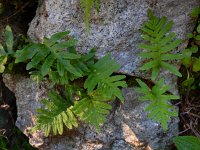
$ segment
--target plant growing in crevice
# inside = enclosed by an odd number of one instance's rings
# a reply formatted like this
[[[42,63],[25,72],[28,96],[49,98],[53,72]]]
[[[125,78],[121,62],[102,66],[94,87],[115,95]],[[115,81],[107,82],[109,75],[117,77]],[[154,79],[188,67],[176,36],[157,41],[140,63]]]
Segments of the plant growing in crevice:
[[[148,117],[156,122],[162,123],[161,124],[164,131],[167,131],[168,122],[170,121],[170,117],[176,117],[178,116],[178,112],[176,108],[170,104],[170,100],[175,100],[179,99],[179,96],[172,95],[168,94],[165,94],[170,88],[171,87],[164,84],[164,79],[161,79],[150,89],[145,83],[138,79],[136,79],[138,83],[140,86],[141,87],[137,88],[137,92],[142,94],[143,95],[138,98],[143,101],[148,101],[152,102],[147,106],[148,107],[144,110],[149,112]]]
[[[66,92],[65,97],[60,96],[59,92],[49,92],[48,97],[50,98],[40,101],[45,105],[45,109],[38,109],[37,123],[32,131],[35,131],[39,129],[43,130],[47,137],[50,133],[57,134],[62,134],[64,125],[70,129],[78,126],[76,118],[90,124],[94,125],[99,132],[100,128],[100,125],[106,121],[106,116],[112,107],[108,102],[109,102],[117,98],[123,102],[124,99],[120,88],[127,86],[125,81],[121,81],[126,77],[123,75],[111,75],[121,67],[112,59],[110,54],[108,54],[99,60],[97,62],[94,58],[95,52],[94,48],[87,54],[81,55],[76,53],[75,47],[78,41],[72,38],[67,38],[68,32],[61,32],[53,34],[50,38],[45,38],[43,43],[31,43],[22,49],[17,51],[15,56],[16,58],[15,63],[23,62],[27,62],[26,70],[29,70],[32,77],[38,79],[42,80],[47,77],[52,85],[64,85]],[[83,87],[69,88],[71,83],[76,79],[83,78],[81,77],[86,77]],[[79,97],[78,101],[72,96],[74,92],[79,92]]]
[[[65,91],[65,98],[63,98],[54,92],[49,93],[49,100],[42,100],[42,102],[46,107],[46,109],[39,109],[37,117],[37,125],[33,129],[34,132],[38,129],[44,130],[46,136],[50,135],[49,134],[51,129],[53,130],[53,134],[57,134],[57,132],[62,135],[63,131],[63,122],[70,130],[74,125],[74,128],[78,126],[76,119],[77,117],[80,120],[95,126],[98,132],[100,130],[100,126],[106,121],[106,115],[108,114],[112,107],[108,102],[113,101],[116,97],[123,101],[124,99],[121,92],[120,87],[125,87],[127,86],[125,81],[121,81],[126,77],[122,75],[116,75],[112,76],[113,71],[116,71],[120,67],[115,61],[111,59],[110,55],[106,55],[95,63],[90,63],[89,67],[90,71],[86,80],[85,79],[84,87],[79,87],[73,88],[75,87],[70,88],[70,85],[66,85]],[[78,93],[78,98],[73,96],[75,92]],[[111,66],[109,69],[107,66],[108,62]]]
[[[173,22],[172,21],[168,22],[167,21],[166,17],[158,18],[155,16],[151,10],[148,10],[148,15],[149,21],[145,22],[142,28],[140,29],[143,31],[142,38],[148,42],[145,44],[140,44],[138,47],[147,51],[141,52],[139,56],[148,60],[148,62],[143,65],[140,69],[141,70],[152,70],[151,77],[152,80],[155,80],[158,76],[160,69],[163,68],[180,77],[181,77],[181,73],[179,72],[177,68],[165,61],[170,61],[179,59],[183,58],[181,54],[173,54],[169,52],[173,50],[183,41],[179,39],[175,39],[176,34],[172,32],[168,33],[171,28],[173,24]]]
[[[117,98],[123,102],[124,100],[120,88],[127,86],[125,81],[122,80],[126,77],[123,75],[111,75],[121,67],[112,59],[110,53],[97,61],[95,59],[95,49],[91,49],[89,53],[81,55],[76,52],[76,48],[77,40],[68,37],[69,32],[61,32],[53,34],[49,39],[45,37],[43,43],[29,43],[15,52],[12,50],[13,44],[13,35],[10,27],[6,27],[6,52],[2,45],[0,50],[3,59],[9,57],[15,61],[11,63],[19,63],[23,62],[27,64],[26,68],[33,79],[40,81],[48,78],[51,85],[51,90],[48,94],[48,98],[40,101],[45,107],[37,110],[38,113],[36,117],[37,122],[35,127],[33,127],[31,131],[43,130],[46,137],[53,133],[54,135],[58,134],[62,134],[65,126],[70,129],[78,126],[77,117],[80,120],[95,126],[98,132],[100,130],[100,126],[106,121],[106,116],[112,108],[110,102]],[[78,86],[74,83],[75,79],[79,79],[83,77],[86,79],[83,85]],[[64,94],[55,88],[59,86],[63,88]],[[2,72],[4,71],[6,62],[3,62]]]

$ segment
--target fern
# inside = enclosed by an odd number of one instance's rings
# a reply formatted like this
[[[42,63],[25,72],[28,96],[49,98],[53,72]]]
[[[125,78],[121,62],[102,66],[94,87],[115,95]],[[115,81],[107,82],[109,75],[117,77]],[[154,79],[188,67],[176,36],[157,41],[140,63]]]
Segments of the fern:
[[[33,128],[32,129],[33,132],[39,129],[42,129],[44,132],[45,136],[48,136],[52,129],[53,134],[56,135],[57,133],[61,135],[63,132],[64,124],[67,128],[72,129],[74,125],[74,127],[78,127],[77,121],[72,111],[72,105],[71,107],[72,102],[68,99],[66,100],[59,95],[55,92],[51,92],[48,94],[49,100],[44,99],[40,101],[45,105],[45,109],[38,109],[37,121],[37,123],[35,127]]]
[[[141,87],[136,90],[140,93],[144,95],[139,98],[144,101],[151,101],[151,102],[147,107],[145,110],[146,111],[150,112],[149,113],[148,117],[152,119],[157,122],[160,122],[164,131],[168,130],[167,129],[167,123],[170,119],[170,117],[173,117],[178,115],[178,113],[176,109],[171,105],[170,106],[169,100],[172,100],[179,99],[179,97],[174,95],[165,95],[164,93],[168,91],[170,88],[170,86],[168,86],[164,85],[164,80],[162,79],[161,78],[151,90],[145,83],[138,79],[136,80],[140,86]]]
[[[92,93],[92,92],[97,86],[97,91],[100,91],[105,94],[109,97],[117,97],[121,100],[123,101],[124,99],[122,95],[122,93],[119,87],[125,87],[127,86],[125,81],[120,81],[126,77],[123,75],[119,75],[111,76],[111,74],[115,71],[116,71],[121,67],[115,61],[111,59],[111,55],[110,54],[105,56],[93,65],[91,65],[90,69],[91,71],[88,76],[84,84],[84,87],[87,89],[88,93]],[[108,66],[109,64],[109,68]]]
[[[118,88],[127,86],[125,81],[120,81],[126,77],[121,75],[110,76],[114,71],[118,70],[120,66],[116,62],[110,58],[112,56],[107,55],[95,63],[93,58],[95,53],[93,50],[87,54],[80,57],[77,61],[80,66],[85,66],[85,76],[88,76],[84,84],[84,88],[82,87],[78,87],[74,85],[66,85],[67,90],[63,93],[68,101],[65,102],[63,98],[54,92],[49,94],[50,103],[46,100],[42,100],[42,103],[46,105],[46,109],[41,109],[38,111],[39,113],[36,127],[32,130],[43,129],[46,136],[48,136],[52,127],[53,134],[57,134],[57,132],[61,135],[63,131],[62,118],[61,114],[65,111],[70,111],[71,115],[73,114],[81,120],[95,126],[98,131],[100,130],[100,125],[106,121],[106,116],[112,108],[108,103],[116,97],[123,101],[122,91]],[[71,126],[67,125],[67,119],[65,119],[66,122],[63,121],[68,128],[72,128],[72,125],[76,126],[76,124],[72,124]],[[73,96],[77,94],[78,99]],[[110,68],[106,67],[108,63]],[[84,62],[88,62],[87,63],[80,65]],[[70,115],[69,113],[65,115]],[[84,90],[87,89],[87,92]]]
[[[84,13],[85,23],[87,31],[89,31],[90,27],[90,23],[91,13],[93,6],[97,11],[98,12],[99,12],[100,6],[100,0],[80,0],[81,8],[83,9]]]
[[[83,121],[85,121],[90,124],[95,126],[98,132],[100,129],[100,125],[104,123],[106,120],[106,115],[109,114],[109,110],[113,109],[112,108],[111,105],[107,104],[108,101],[110,101],[110,98],[107,97],[102,94],[97,92],[93,92],[88,96],[85,97],[79,101],[75,103],[75,105],[73,108],[73,112]]]
[[[0,73],[3,73],[5,69],[5,65],[6,65],[8,60],[10,56],[13,57],[15,52],[14,52],[13,48],[14,42],[13,35],[11,27],[7,25],[4,33],[5,41],[5,47],[6,45],[5,49],[1,43],[0,44]]]
[[[160,68],[163,68],[180,77],[182,76],[180,72],[178,71],[176,67],[173,66],[166,62],[166,61],[171,60],[181,59],[182,58],[182,54],[173,54],[169,53],[170,51],[175,49],[182,41],[179,39],[174,39],[176,35],[174,32],[168,33],[174,23],[171,20],[169,23],[165,17],[159,18],[158,18],[154,16],[152,11],[150,10],[149,9],[148,14],[149,21],[145,22],[143,27],[141,29],[144,33],[141,37],[148,42],[146,44],[142,44],[138,47],[147,51],[141,53],[140,55],[141,57],[149,60],[148,62],[143,65],[140,69],[143,70],[147,70],[151,69],[152,70],[151,79],[154,80],[156,79],[159,73]]]
[[[35,70],[30,72],[32,76],[38,79],[42,79],[46,76],[49,76],[52,81],[56,83],[67,84],[69,80],[73,80],[79,77],[82,77],[83,72],[81,68],[76,66],[78,64],[74,64],[74,60],[77,60],[82,57],[78,54],[73,52],[69,52],[70,49],[74,48],[77,43],[77,40],[73,39],[63,40],[69,33],[70,32],[60,32],[55,34],[50,38],[45,38],[45,39],[43,44],[37,43],[28,45],[24,49],[17,51],[16,55],[16,59],[15,61],[16,63],[21,62],[23,62],[27,60],[31,60],[27,65],[26,69],[29,70]],[[55,79],[57,79],[60,78],[59,82]],[[66,51],[67,48],[68,51]]]

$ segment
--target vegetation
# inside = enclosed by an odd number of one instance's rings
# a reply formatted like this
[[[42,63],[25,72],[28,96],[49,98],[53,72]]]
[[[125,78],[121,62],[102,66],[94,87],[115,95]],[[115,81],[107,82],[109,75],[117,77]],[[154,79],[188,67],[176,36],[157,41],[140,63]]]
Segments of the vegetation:
[[[120,88],[127,87],[124,75],[114,75],[112,74],[121,67],[113,60],[109,54],[98,60],[95,60],[95,50],[91,49],[89,53],[81,55],[76,52],[76,45],[78,41],[68,36],[69,32],[61,32],[54,34],[49,38],[45,38],[43,43],[29,43],[16,51],[13,48],[14,43],[13,34],[11,28],[7,26],[4,34],[5,40],[3,44],[0,44],[0,74],[7,70],[11,70],[15,64],[23,62],[27,64],[26,68],[33,79],[39,82],[48,79],[52,87],[48,94],[48,98],[40,100],[44,107],[37,110],[37,124],[31,131],[43,130],[46,137],[52,134],[63,134],[64,128],[72,129],[78,127],[79,121],[83,121],[96,127],[97,131],[100,131],[100,126],[106,121],[106,117],[112,108],[111,102],[117,98],[122,102],[125,102]],[[172,117],[178,116],[177,109],[169,101],[179,99],[179,96],[169,94],[170,86],[164,84],[164,78],[158,79],[161,68],[165,69],[178,77],[182,77],[182,75],[175,66],[170,63],[172,61],[181,60],[187,71],[187,78],[181,84],[190,91],[197,88],[200,82],[199,79],[197,81],[196,72],[199,77],[200,65],[200,57],[196,57],[198,54],[198,44],[193,44],[188,48],[183,50],[182,54],[173,54],[172,50],[175,50],[178,45],[183,41],[176,39],[176,34],[169,31],[173,25],[172,21],[167,22],[167,18],[163,17],[159,18],[155,16],[150,9],[148,15],[149,20],[145,22],[141,30],[143,32],[142,37],[146,43],[138,46],[145,51],[140,53],[141,57],[148,61],[139,69],[147,71],[151,69],[151,79],[155,84],[152,88],[142,81],[136,78],[136,80],[140,87],[136,90],[141,94],[140,99],[143,101],[151,101],[145,110],[149,112],[148,117],[156,122],[160,122],[164,131],[167,131],[168,123]],[[179,150],[194,148],[194,150],[200,149],[200,142],[199,138],[192,136],[179,136],[174,138],[174,142]],[[94,6],[98,13],[100,6],[100,0],[80,0],[81,6],[85,14],[85,22],[87,31],[90,27],[91,12]],[[200,24],[198,23],[195,34],[190,34],[189,38],[200,42]],[[193,9],[192,16],[197,17],[200,13],[200,7]],[[1,148],[6,150],[6,142],[4,138],[0,137]],[[77,79],[82,79],[84,82],[80,85],[75,84]],[[62,91],[57,88],[62,86]],[[109,69],[107,65],[109,63]]]
[[[152,70],[151,80],[155,82],[156,78],[158,77],[160,68],[162,67],[166,69],[172,73],[180,77],[182,76],[180,72],[173,66],[163,61],[170,60],[181,59],[183,64],[187,71],[187,79],[182,82],[183,87],[188,87],[186,100],[189,99],[189,94],[190,90],[195,89],[199,86],[199,79],[194,77],[193,72],[200,72],[200,58],[194,57],[193,54],[198,54],[198,46],[193,44],[190,48],[183,50],[182,54],[169,54],[169,52],[177,47],[181,43],[181,39],[175,40],[175,33],[167,33],[172,26],[173,22],[166,23],[166,17],[158,18],[153,15],[152,11],[148,11],[148,15],[149,21],[145,22],[141,30],[146,34],[141,35],[143,39],[148,41],[148,44],[143,44],[139,46],[139,47],[148,51],[141,52],[140,56],[150,61],[146,63],[139,69],[144,70]],[[164,85],[164,79],[160,79],[160,80],[156,82],[154,86],[150,88],[143,82],[141,80],[137,80],[141,88],[138,88],[138,92],[143,94],[143,96],[139,96],[141,100],[150,100],[151,102],[146,109],[149,113],[148,117],[155,121],[160,122],[165,132],[167,129],[167,123],[170,119],[170,117],[177,116],[178,114],[177,110],[170,104],[169,100],[175,99],[179,99],[179,97],[174,95],[164,95],[171,87]],[[199,143],[200,139],[198,137],[190,136],[178,136],[174,138],[174,142],[179,150],[196,150],[200,149]],[[188,36],[196,41],[200,41],[199,35],[200,31],[200,23],[197,26],[197,32]],[[191,15],[197,18],[200,13],[200,7],[198,7],[193,10]],[[197,135],[198,131],[194,133]]]
[[[151,101],[151,102],[145,110],[146,111],[150,112],[148,116],[151,120],[152,119],[157,122],[160,122],[164,131],[167,131],[168,123],[169,120],[170,122],[170,117],[176,117],[178,116],[178,112],[176,108],[172,106],[169,102],[171,100],[175,100],[179,99],[179,97],[174,95],[167,95],[163,94],[166,93],[170,88],[170,86],[164,85],[164,79],[160,79],[151,89],[143,82],[141,80],[137,79],[137,81],[140,86],[141,87],[136,90],[140,93],[144,95],[142,96],[140,96],[140,100],[145,101]]]
[[[172,28],[173,23],[172,21],[168,22],[166,21],[166,17],[158,18],[154,16],[152,11],[150,10],[149,9],[148,14],[149,21],[145,22],[143,27],[140,29],[145,33],[141,36],[144,40],[148,41],[148,44],[143,44],[139,45],[139,48],[147,50],[144,52],[140,53],[140,57],[150,60],[139,69],[143,70],[147,70],[151,69],[152,71],[151,79],[154,80],[158,77],[159,71],[161,67],[180,77],[182,76],[180,72],[176,68],[165,61],[170,60],[182,59],[182,55],[178,54],[173,54],[169,53],[170,51],[175,49],[182,41],[179,39],[174,39],[176,35],[176,34],[172,32],[168,34],[167,35],[168,31]]]
[[[112,75],[114,71],[117,71],[120,67],[111,57],[110,53],[97,61],[94,59],[95,51],[93,48],[88,54],[81,55],[76,53],[75,47],[77,43],[76,39],[66,37],[70,32],[61,32],[53,34],[50,38],[45,38],[43,43],[30,43],[19,50],[15,52],[12,50],[13,40],[12,31],[8,25],[6,28],[6,44],[8,48],[8,54],[12,57],[14,62],[17,63],[23,62],[27,63],[26,68],[29,72],[32,78],[37,80],[38,82],[48,78],[51,85],[55,87],[61,85],[65,86],[64,90],[66,91],[64,97],[60,96],[61,91],[57,91],[53,87],[52,90],[48,95],[49,99],[40,100],[46,107],[43,109],[38,109],[37,122],[36,126],[31,131],[35,131],[39,129],[44,131],[45,135],[48,136],[52,132],[54,135],[63,133],[64,125],[70,129],[78,126],[77,118],[95,126],[99,132],[100,128],[100,125],[106,121],[106,116],[113,107],[107,103],[117,98],[123,102],[124,99],[120,88],[127,86],[125,81],[121,81],[126,77],[123,75]],[[80,86],[74,85],[72,81],[81,77],[86,77],[84,85]],[[79,96],[78,100],[73,96],[75,93]],[[6,68],[3,66],[2,73]],[[5,61],[2,65],[7,65]]]
[[[84,13],[85,25],[88,32],[90,29],[90,23],[92,8],[95,8],[96,12],[98,13],[100,9],[100,0],[80,0],[81,7]]]
[[[200,149],[200,139],[196,137],[192,136],[179,136],[177,137],[176,137],[173,139],[175,144],[176,144],[178,150],[196,150]]]

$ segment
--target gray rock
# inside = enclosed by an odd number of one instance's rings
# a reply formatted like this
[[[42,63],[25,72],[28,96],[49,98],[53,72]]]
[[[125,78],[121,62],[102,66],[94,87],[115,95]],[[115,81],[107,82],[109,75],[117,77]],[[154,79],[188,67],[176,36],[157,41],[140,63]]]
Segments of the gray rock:
[[[37,108],[41,108],[41,103],[38,101],[43,98],[46,98],[47,94],[47,89],[45,85],[47,83],[43,83],[43,85],[39,85],[31,80],[31,79],[18,75],[12,76],[8,74],[4,74],[3,80],[8,88],[13,92],[14,92],[16,97],[17,113],[17,118],[16,125],[23,133],[29,137],[31,135],[31,137],[29,143],[36,147],[42,144],[43,144],[43,142],[40,136],[43,134],[37,133],[31,134],[27,131],[35,124],[35,119],[36,110]]]
[[[98,52],[96,57],[103,57],[106,53],[111,52],[113,58],[122,66],[119,72],[130,75],[139,76],[145,78],[149,78],[150,76],[147,72],[139,72],[138,67],[142,65],[142,59],[137,55],[142,51],[136,46],[142,42],[139,29],[143,23],[147,18],[147,11],[150,7],[155,12],[157,16],[165,16],[170,20],[174,21],[173,31],[177,34],[179,38],[185,40],[187,34],[191,32],[195,26],[194,21],[189,15],[192,9],[200,4],[199,0],[133,0],[130,1],[126,0],[101,0],[101,9],[99,15],[93,14],[91,20],[91,28],[90,33],[87,33],[84,25],[83,14],[80,8],[79,0],[41,0],[35,17],[31,23],[28,34],[31,39],[35,41],[43,41],[43,36],[49,36],[54,33],[61,31],[70,30],[72,36],[79,40],[78,49],[79,53],[84,53],[88,51],[93,47],[97,47]],[[178,94],[176,82],[177,78],[169,73],[170,72],[163,71],[160,76],[165,76],[166,83],[171,85],[173,87],[172,92]],[[177,52],[186,46],[185,42],[179,48]],[[175,65],[180,66],[176,62]]]
[[[81,123],[77,129],[70,130],[66,130],[62,136],[51,136],[47,138],[44,137],[42,132],[32,133],[28,132],[35,124],[35,110],[42,107],[39,100],[46,97],[47,89],[47,84],[48,83],[44,82],[39,85],[32,81],[28,78],[20,75],[12,75],[4,74],[3,79],[7,87],[15,93],[17,106],[18,110],[18,116],[16,124],[23,133],[28,136],[31,144],[41,150],[77,150],[81,149],[86,150],[130,150],[150,148],[155,150],[164,149],[168,149],[172,143],[172,138],[178,134],[178,126],[179,118],[173,118],[169,125],[169,129],[167,133],[163,133],[160,125],[148,119],[147,118],[147,113],[144,112],[144,108],[149,104],[145,102],[138,101],[138,96],[134,89],[135,88],[127,88],[123,89],[123,93],[125,98],[125,103],[119,106],[119,103],[113,103],[113,109],[110,115],[107,116],[108,120],[102,127],[99,133],[96,132],[94,128],[88,125]]]

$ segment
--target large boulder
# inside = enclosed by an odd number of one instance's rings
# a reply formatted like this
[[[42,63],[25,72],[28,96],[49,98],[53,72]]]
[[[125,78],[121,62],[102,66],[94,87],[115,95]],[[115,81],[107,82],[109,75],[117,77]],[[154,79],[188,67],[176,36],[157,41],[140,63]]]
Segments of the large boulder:
[[[172,119],[169,125],[169,129],[165,134],[162,130],[160,125],[147,118],[147,113],[143,111],[148,104],[147,102],[142,102],[138,100],[138,95],[135,91],[135,88],[123,88],[123,94],[125,98],[125,103],[122,105],[117,102],[113,103],[113,108],[110,115],[107,116],[107,121],[102,127],[100,132],[98,134],[93,127],[86,125],[88,124],[81,123],[77,129],[70,130],[66,130],[62,136],[51,136],[46,139],[41,131],[34,133],[29,132],[31,128],[35,125],[35,117],[36,113],[35,110],[42,107],[39,99],[45,98],[47,93],[47,83],[45,82],[38,84],[34,82],[30,79],[26,77],[19,75],[11,75],[5,74],[3,79],[7,87],[15,93],[17,106],[18,110],[18,115],[16,123],[17,127],[29,138],[30,144],[39,149],[44,150],[76,150],[80,149],[87,150],[107,149],[118,150],[130,150],[145,149],[150,148],[156,150],[163,149],[170,149],[173,142],[171,138],[179,134],[178,125],[179,121],[178,117]]]
[[[174,20],[174,25],[172,30],[176,33],[178,38],[185,40],[187,36],[193,29],[195,25],[194,21],[189,14],[194,7],[200,5],[200,0],[133,0],[129,1],[125,0],[101,0],[101,6],[100,13],[97,15],[93,14],[91,18],[91,26],[90,33],[86,32],[83,13],[80,8],[80,0],[41,0],[35,17],[31,23],[28,33],[29,37],[34,41],[42,42],[44,36],[49,36],[54,33],[67,30],[71,31],[72,36],[79,40],[78,49],[80,53],[84,53],[90,50],[91,48],[96,47],[98,51],[97,53],[97,57],[103,57],[106,53],[111,52],[113,57],[122,66],[119,72],[130,75],[139,76],[144,78],[148,78],[151,76],[145,72],[140,72],[138,68],[142,65],[143,61],[138,55],[142,50],[137,47],[142,41],[140,37],[141,32],[139,30],[143,23],[147,18],[147,10],[150,8],[155,12],[157,16],[166,16],[170,20]],[[172,92],[177,94],[176,83],[177,78],[166,71],[162,71],[161,76],[165,76],[165,82],[173,87]],[[187,43],[183,43],[177,52],[187,46]],[[178,63],[173,64],[178,68],[180,64]]]

